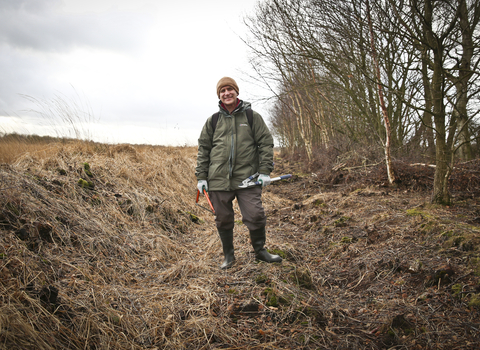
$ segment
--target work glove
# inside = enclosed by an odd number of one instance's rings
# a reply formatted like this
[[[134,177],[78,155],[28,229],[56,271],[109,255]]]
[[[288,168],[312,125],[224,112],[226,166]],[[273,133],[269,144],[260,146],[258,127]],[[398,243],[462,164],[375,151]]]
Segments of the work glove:
[[[263,188],[269,185],[271,181],[271,179],[269,175],[264,174],[260,174],[258,178],[258,182],[260,182]]]
[[[197,186],[198,190],[203,194],[203,189],[205,189],[208,193],[208,185],[207,180],[199,180]]]

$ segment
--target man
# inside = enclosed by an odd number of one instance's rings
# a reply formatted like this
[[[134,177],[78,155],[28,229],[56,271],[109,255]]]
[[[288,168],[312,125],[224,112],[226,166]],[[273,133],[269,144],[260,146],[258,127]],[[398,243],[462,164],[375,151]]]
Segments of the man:
[[[207,190],[216,214],[215,221],[222,244],[225,259],[219,268],[224,269],[231,267],[235,259],[233,241],[234,215],[232,202],[236,197],[242,214],[242,220],[249,230],[251,242],[255,252],[256,259],[268,262],[281,262],[282,258],[277,255],[271,255],[264,247],[266,236],[265,230],[266,218],[261,199],[262,188],[270,183],[270,174],[273,169],[273,139],[262,117],[256,112],[252,113],[251,125],[246,111],[251,108],[251,104],[238,99],[239,89],[234,79],[225,76],[218,83],[216,88],[219,99],[219,112],[217,117],[213,116],[207,119],[198,141],[198,151],[196,173],[198,188],[203,194],[203,188]],[[245,179],[258,172],[260,173],[258,180],[263,186],[254,186],[242,189],[238,187]]]

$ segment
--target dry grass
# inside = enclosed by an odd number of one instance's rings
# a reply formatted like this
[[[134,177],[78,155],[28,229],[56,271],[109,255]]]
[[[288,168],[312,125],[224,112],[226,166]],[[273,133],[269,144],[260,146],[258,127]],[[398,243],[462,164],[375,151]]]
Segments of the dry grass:
[[[52,138],[44,138],[32,136],[26,136],[14,134],[0,136],[0,163],[12,164],[19,156],[26,154],[31,154],[35,156],[43,157],[45,153],[50,149]]]
[[[478,216],[479,200],[471,199],[454,209],[422,207],[426,194],[407,191],[389,194],[375,187],[324,192],[315,177],[296,178],[291,182],[272,185],[264,194],[264,203],[269,217],[267,245],[286,257],[282,264],[255,263],[246,228],[239,223],[235,229],[236,263],[229,271],[219,271],[222,255],[212,216],[194,205],[196,149],[102,144],[74,141],[41,145],[0,166],[0,349],[370,349],[402,348],[421,349],[474,349],[479,340],[478,306],[474,305],[480,272]],[[436,273],[445,263],[455,270],[454,280],[435,282]],[[454,294],[452,285],[461,285],[461,293]]]
[[[197,248],[192,244],[192,214],[198,211],[194,205],[195,183],[192,170],[195,164],[196,150],[192,148],[171,148],[123,145],[109,146],[76,141],[68,143],[51,143],[25,153],[9,165],[4,164],[0,172],[1,188],[0,197],[1,209],[0,220],[2,248],[0,261],[1,291],[0,347],[8,349],[123,348],[144,348],[151,345],[183,343],[185,339],[168,336],[175,331],[175,317],[180,309],[188,313],[202,315],[208,310],[213,294],[195,281],[200,276],[208,276],[213,267],[193,257],[191,251]],[[192,327],[201,333],[203,321],[199,318]],[[183,291],[185,281],[192,285],[188,298]],[[93,188],[80,186],[79,178],[93,184]],[[212,240],[210,254],[218,249],[217,242]]]

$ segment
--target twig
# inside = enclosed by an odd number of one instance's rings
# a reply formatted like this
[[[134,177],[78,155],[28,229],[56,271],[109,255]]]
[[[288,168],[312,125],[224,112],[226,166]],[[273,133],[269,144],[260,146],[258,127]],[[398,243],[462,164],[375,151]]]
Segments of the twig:
[[[0,191],[2,191],[15,188],[21,187],[23,185],[16,185],[18,186],[14,186],[5,188],[1,188]]]
[[[436,165],[432,164],[418,163],[412,163],[414,164],[410,164],[410,166],[418,166],[431,167],[436,168]]]
[[[364,168],[377,166],[383,162],[378,162],[380,163],[361,165],[362,166],[348,167],[343,167],[347,164],[341,164],[333,168],[332,167],[332,171],[345,170],[349,171],[352,170]]]

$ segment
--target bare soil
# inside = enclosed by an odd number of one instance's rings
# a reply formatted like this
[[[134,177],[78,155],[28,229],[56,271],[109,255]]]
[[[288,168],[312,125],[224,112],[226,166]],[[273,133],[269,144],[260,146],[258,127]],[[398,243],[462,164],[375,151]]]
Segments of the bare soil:
[[[265,190],[264,200],[268,216],[268,248],[286,258],[281,265],[252,264],[253,253],[240,253],[240,260],[220,281],[216,292],[228,301],[229,307],[218,305],[218,314],[229,316],[237,330],[249,339],[235,344],[246,347],[255,347],[251,339],[261,347],[317,349],[382,349],[397,348],[420,349],[476,349],[480,341],[480,327],[478,303],[480,264],[479,246],[480,240],[478,186],[479,162],[473,162],[458,168],[451,178],[455,204],[451,208],[429,205],[434,169],[426,166],[412,166],[397,162],[395,169],[399,180],[395,188],[388,187],[384,166],[339,172],[321,172],[296,176],[291,181],[273,184]],[[283,175],[298,167],[277,159],[276,172]],[[249,250],[246,230],[237,229],[242,236],[236,240],[243,250]]]

